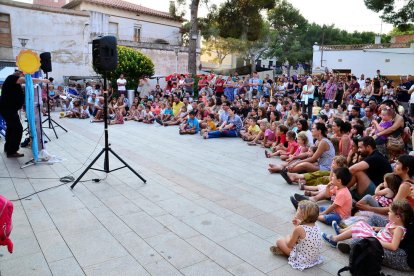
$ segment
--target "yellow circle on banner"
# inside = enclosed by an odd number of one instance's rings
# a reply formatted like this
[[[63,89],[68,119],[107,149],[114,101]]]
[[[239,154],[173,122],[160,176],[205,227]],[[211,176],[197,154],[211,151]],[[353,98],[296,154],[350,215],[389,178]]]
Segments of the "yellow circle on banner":
[[[26,74],[32,74],[38,71],[41,64],[40,63],[40,59],[37,53],[34,52],[30,50],[22,50],[17,57],[17,59],[16,63],[20,71],[21,70],[22,71]]]

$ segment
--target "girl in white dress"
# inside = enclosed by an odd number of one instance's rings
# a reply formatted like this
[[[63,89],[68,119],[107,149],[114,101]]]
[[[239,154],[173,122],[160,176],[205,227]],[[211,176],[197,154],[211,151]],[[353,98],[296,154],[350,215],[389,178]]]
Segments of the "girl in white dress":
[[[296,215],[293,219],[292,222],[295,226],[292,234],[276,241],[276,246],[271,246],[270,251],[275,255],[284,255],[288,256],[288,262],[294,269],[303,270],[322,263],[321,250],[322,244],[319,227],[315,224],[319,214],[319,208],[317,204],[311,201],[305,200],[299,203]]]

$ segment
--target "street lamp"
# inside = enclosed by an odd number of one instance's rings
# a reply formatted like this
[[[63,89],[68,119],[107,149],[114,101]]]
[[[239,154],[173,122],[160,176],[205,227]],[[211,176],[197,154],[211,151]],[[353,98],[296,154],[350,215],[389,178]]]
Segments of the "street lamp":
[[[29,39],[23,38],[18,38],[19,41],[22,47],[25,48],[26,45]]]
[[[181,47],[176,46],[175,48],[174,46],[174,50],[176,57],[176,63],[175,72],[178,73],[178,55],[180,48]]]

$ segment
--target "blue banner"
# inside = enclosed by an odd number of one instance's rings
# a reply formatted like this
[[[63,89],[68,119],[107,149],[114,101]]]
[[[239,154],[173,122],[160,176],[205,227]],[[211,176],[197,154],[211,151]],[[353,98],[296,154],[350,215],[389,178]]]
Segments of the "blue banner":
[[[25,78],[25,95],[26,111],[29,127],[32,144],[32,149],[33,157],[35,161],[38,161],[38,142],[37,135],[35,118],[34,105],[34,88],[33,83],[32,76],[26,73]]]

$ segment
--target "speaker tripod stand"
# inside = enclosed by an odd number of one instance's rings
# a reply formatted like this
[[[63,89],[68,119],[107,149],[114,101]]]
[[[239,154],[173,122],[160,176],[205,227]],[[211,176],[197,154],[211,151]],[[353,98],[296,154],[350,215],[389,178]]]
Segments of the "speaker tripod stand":
[[[106,91],[104,91],[104,112],[103,110],[104,116],[104,128],[105,146],[95,158],[88,166],[80,175],[70,187],[73,189],[82,178],[86,174],[89,169],[104,172],[108,174],[109,173],[123,168],[127,168],[137,176],[146,184],[146,180],[139,174],[130,166],[117,154],[110,148],[108,140],[108,96]],[[110,170],[109,157],[109,153],[112,153],[123,165],[123,166]],[[96,162],[104,153],[104,169],[91,168]],[[106,77],[104,77],[104,89],[106,90]]]
[[[48,124],[47,128],[52,129],[55,135],[56,139],[58,139],[58,136],[55,127],[59,127],[65,131],[65,132],[69,132],[66,129],[54,120],[51,118],[50,105],[49,84],[46,84],[47,103],[47,115],[46,119],[42,122],[42,125],[47,122],[48,122]],[[46,72],[46,77],[48,80],[48,72]],[[49,140],[50,142],[50,139],[51,138],[47,137]]]

